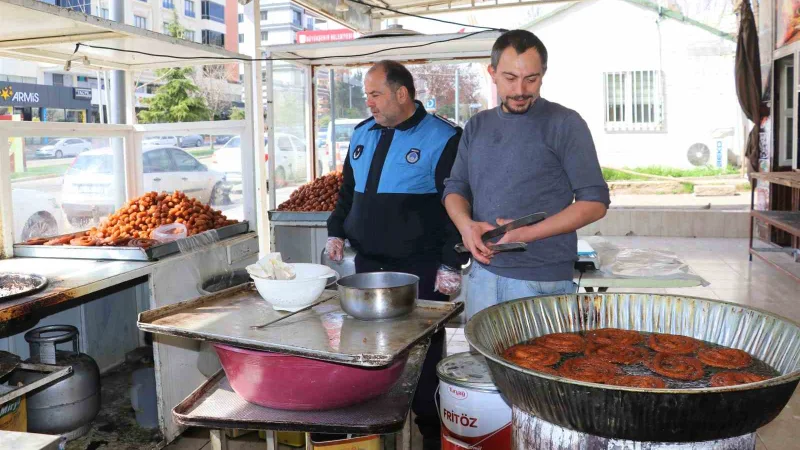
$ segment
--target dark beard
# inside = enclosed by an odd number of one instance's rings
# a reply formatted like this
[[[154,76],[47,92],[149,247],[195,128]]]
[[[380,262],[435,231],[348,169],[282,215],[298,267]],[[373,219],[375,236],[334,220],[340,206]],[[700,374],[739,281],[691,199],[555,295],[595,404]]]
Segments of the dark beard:
[[[504,111],[513,114],[519,114],[519,115],[527,113],[527,112],[535,102],[535,100],[531,101],[528,105],[524,110],[516,109],[511,108],[508,103],[507,103],[509,99],[520,100],[529,99],[533,99],[533,96],[521,96],[519,97],[506,97],[502,104]]]

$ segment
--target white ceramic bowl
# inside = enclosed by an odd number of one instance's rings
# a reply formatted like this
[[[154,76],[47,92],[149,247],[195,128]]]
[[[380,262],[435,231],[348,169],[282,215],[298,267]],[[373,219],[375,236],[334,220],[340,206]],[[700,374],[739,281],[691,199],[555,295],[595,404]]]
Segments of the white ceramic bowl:
[[[293,312],[311,305],[320,295],[324,289],[330,277],[336,275],[335,270],[320,264],[296,263],[291,264],[297,277],[292,280],[272,280],[251,276],[261,297],[272,305],[274,309]]]

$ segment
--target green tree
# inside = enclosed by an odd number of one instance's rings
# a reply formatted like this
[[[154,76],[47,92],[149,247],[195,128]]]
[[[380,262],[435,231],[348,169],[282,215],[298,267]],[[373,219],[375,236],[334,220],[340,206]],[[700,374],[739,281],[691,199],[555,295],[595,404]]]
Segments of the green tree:
[[[335,88],[336,96],[336,118],[364,118],[368,116],[366,109],[366,97],[363,88],[363,74],[360,70],[338,71],[335,76],[336,80]]]
[[[148,109],[138,112],[139,123],[168,123],[201,121],[208,120],[210,112],[204,98],[199,95],[199,89],[192,80],[193,68],[189,67],[164,69],[156,71],[156,75],[165,82],[156,91],[154,97],[143,100]],[[176,15],[168,26],[169,33],[172,37],[183,38],[185,28],[180,25]]]
[[[231,110],[230,116],[230,120],[244,120],[245,118],[245,113],[244,109],[235,107]]]

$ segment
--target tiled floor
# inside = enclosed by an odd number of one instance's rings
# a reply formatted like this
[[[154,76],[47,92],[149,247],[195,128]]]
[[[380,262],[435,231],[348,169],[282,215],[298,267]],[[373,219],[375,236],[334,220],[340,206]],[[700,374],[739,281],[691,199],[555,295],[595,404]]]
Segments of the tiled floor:
[[[704,277],[710,284],[705,287],[668,290],[670,293],[724,300],[767,310],[800,323],[800,285],[789,277],[774,270],[759,260],[748,262],[747,239],[702,239],[680,238],[609,237],[608,240],[621,247],[661,249],[674,252],[691,267],[694,272]],[[784,411],[772,422],[758,431],[757,450],[781,450],[800,449],[800,396],[796,392]],[[469,351],[462,329],[448,329],[448,354]],[[209,450],[208,441],[202,434],[184,446],[180,440],[167,448],[173,450]],[[636,289],[643,292],[666,293],[665,289]],[[251,448],[264,448],[260,446]]]

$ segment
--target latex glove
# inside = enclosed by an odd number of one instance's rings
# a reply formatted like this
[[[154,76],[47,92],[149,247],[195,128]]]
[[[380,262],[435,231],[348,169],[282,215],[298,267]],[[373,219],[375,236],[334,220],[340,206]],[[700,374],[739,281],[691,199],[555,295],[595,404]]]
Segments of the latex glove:
[[[341,262],[343,258],[344,249],[345,243],[344,239],[335,237],[328,237],[326,244],[326,251],[330,259],[335,262]]]
[[[442,265],[437,272],[435,282],[434,291],[436,291],[446,295],[456,295],[460,290],[462,279],[460,271],[445,265]]]

